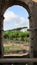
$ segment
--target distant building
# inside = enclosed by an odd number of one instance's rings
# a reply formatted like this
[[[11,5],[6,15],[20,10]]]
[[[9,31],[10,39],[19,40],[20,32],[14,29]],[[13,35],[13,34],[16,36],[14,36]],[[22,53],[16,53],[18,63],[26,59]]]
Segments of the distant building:
[[[22,29],[19,31],[26,32],[28,28],[26,27]]]

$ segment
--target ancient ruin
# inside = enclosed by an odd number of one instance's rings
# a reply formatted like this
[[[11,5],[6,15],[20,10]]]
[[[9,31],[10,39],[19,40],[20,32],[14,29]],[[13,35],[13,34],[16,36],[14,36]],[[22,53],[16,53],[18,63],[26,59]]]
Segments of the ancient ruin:
[[[27,18],[29,18],[29,22],[30,26],[29,24],[30,28],[29,30],[30,32],[30,40],[31,38],[30,43],[31,43],[30,46],[30,53],[29,53],[31,58],[36,58],[37,56],[37,0],[0,0],[0,58],[3,57],[3,23],[4,19],[5,19],[3,15],[4,15],[4,14],[7,9],[8,8],[14,5],[18,5],[22,6],[27,9],[28,13],[29,13],[29,17]]]

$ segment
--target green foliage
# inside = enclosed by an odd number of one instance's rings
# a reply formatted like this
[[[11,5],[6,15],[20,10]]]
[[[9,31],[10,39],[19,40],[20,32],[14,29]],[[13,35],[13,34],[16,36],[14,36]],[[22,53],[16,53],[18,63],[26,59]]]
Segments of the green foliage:
[[[3,33],[5,39],[8,39],[9,37],[9,35],[7,31]]]
[[[4,46],[4,53],[6,53],[10,52],[14,50],[21,50],[23,48],[21,46],[17,46],[13,45],[15,46],[12,45],[10,46]]]
[[[15,31],[5,31],[3,32],[4,36],[4,41],[6,38],[6,41],[10,40],[8,41],[18,42],[16,41],[20,42],[25,41],[22,43],[27,44],[29,44],[29,40],[30,40],[29,36],[29,32],[27,30],[27,32]],[[21,46],[16,46],[10,45],[12,46],[4,46],[4,53],[7,53],[11,51],[16,49],[17,50],[22,49]]]
[[[27,32],[15,31],[5,31],[4,34],[4,38],[10,40],[14,40],[19,41],[19,39],[22,41],[24,41],[24,38],[28,37],[27,38],[29,37],[29,32],[27,30]]]

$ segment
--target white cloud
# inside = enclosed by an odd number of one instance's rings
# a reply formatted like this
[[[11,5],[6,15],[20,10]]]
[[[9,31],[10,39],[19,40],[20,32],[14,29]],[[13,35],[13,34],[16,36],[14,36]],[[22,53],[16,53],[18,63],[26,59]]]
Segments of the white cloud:
[[[14,12],[10,11],[6,11],[6,13],[4,15],[5,18],[4,23],[4,29],[7,29],[5,30],[17,27],[19,27],[22,26],[20,27],[25,26],[29,26],[29,25],[28,21],[29,23],[28,19],[26,19],[15,14]]]

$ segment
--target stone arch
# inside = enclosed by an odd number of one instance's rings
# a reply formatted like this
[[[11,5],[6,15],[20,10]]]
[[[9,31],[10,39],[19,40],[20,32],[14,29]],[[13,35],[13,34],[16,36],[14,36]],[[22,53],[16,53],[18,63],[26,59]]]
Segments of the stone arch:
[[[4,20],[3,14],[5,13],[6,9],[12,6],[13,5],[19,5],[24,7],[28,10],[30,18],[29,16],[30,23],[29,21],[30,25],[30,29],[31,33],[30,32],[31,38],[31,50],[30,54],[32,55],[33,52],[33,57],[37,57],[37,30],[36,32],[37,28],[37,14],[36,16],[37,12],[37,0],[0,0],[0,51],[1,49],[0,54],[0,56],[1,58],[3,53],[2,52],[3,48],[2,50],[2,45],[3,41],[2,43],[3,34],[2,36],[3,26],[3,18]],[[35,47],[36,45],[36,49]]]
[[[13,0],[11,1],[4,1],[7,2],[6,4],[2,9],[2,13],[4,14],[7,8],[8,8],[14,5],[19,5],[27,9],[27,10],[30,15],[30,11],[29,4],[28,5],[29,1],[19,0]]]
[[[4,0],[6,1],[2,1],[3,7],[2,5],[1,12],[1,19],[2,19],[5,12],[8,8],[14,5],[19,5],[27,9],[27,10],[30,16],[30,11],[29,4],[31,0],[26,1],[28,0]],[[3,29],[3,20],[1,20],[1,26],[2,24],[1,29],[1,33]],[[1,39],[1,43],[4,43],[2,41]],[[4,53],[1,53],[1,57],[2,55]],[[2,36],[2,34],[0,35]],[[30,17],[29,16],[29,18],[30,18]],[[2,38],[3,38],[4,37],[2,37]],[[2,46],[2,45],[1,44],[1,46]],[[2,48],[1,47],[1,49],[2,49]],[[3,51],[2,50],[2,52],[3,52]]]

